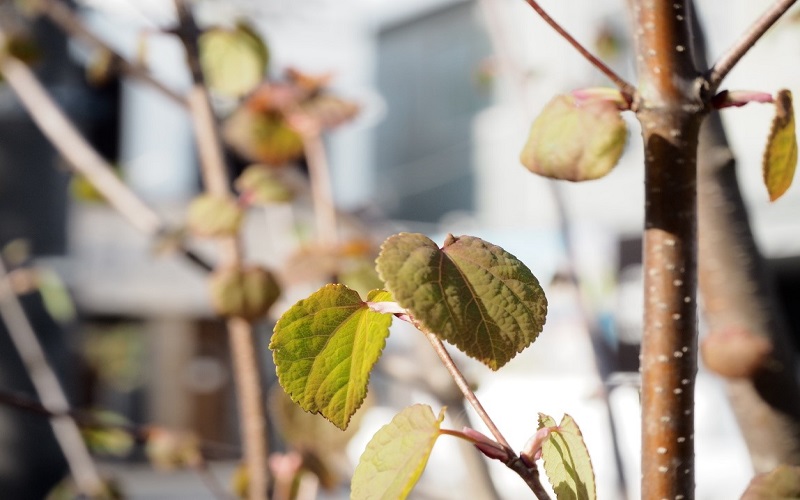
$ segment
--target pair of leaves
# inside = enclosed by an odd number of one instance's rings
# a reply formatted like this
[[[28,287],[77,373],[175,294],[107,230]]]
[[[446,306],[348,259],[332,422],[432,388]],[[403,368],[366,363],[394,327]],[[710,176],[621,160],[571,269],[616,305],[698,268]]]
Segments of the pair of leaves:
[[[380,498],[405,498],[421,476],[437,438],[441,435],[440,425],[444,417],[444,408],[436,418],[429,406],[415,405],[405,409],[373,436],[361,457],[351,482],[353,499]],[[559,426],[550,416],[539,414],[539,427],[552,429],[541,448],[545,471],[559,500],[596,500],[595,478],[590,457],[577,424],[569,415],[564,415]]]
[[[547,303],[540,285],[529,269],[511,254],[478,238],[448,236],[442,249],[424,235],[403,233],[389,238],[384,244],[377,260],[377,268],[389,291],[372,291],[364,302],[357,293],[342,285],[328,285],[293,306],[278,321],[270,344],[280,383],[295,402],[308,411],[321,414],[343,430],[366,395],[369,372],[381,354],[392,318],[390,313],[375,312],[368,303],[396,301],[402,310],[408,311],[422,328],[457,346],[468,355],[497,370],[535,340],[545,323]]]

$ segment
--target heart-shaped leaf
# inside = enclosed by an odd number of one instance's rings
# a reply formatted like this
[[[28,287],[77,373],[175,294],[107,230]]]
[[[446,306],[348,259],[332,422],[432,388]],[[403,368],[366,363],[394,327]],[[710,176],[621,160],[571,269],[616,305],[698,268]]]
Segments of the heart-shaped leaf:
[[[549,102],[532,124],[527,141],[520,156],[521,163],[532,172],[550,178],[573,181],[593,180],[604,176],[616,165],[623,151],[627,135],[627,129],[615,97],[609,98],[597,98],[595,92],[588,99],[580,99],[572,95],[559,95]]]
[[[764,180],[771,201],[775,201],[786,192],[792,183],[798,160],[798,148],[796,136],[791,92],[787,90],[780,90],[777,95],[775,101],[776,112],[769,135],[766,150],[763,157],[763,172]]]
[[[381,355],[392,319],[392,315],[373,312],[356,292],[342,285],[327,285],[307,298],[300,301],[286,311],[276,324],[270,345],[277,371],[279,383],[294,401],[307,411],[321,414],[341,429],[347,428],[351,417],[361,405],[366,395],[370,371]],[[392,301],[391,295],[386,291],[374,290],[368,296],[368,302]]]
[[[351,499],[403,499],[407,497],[424,470],[433,447],[440,433],[440,425],[444,417],[444,408],[437,418],[430,407],[426,405],[412,405],[395,416],[391,422],[380,429],[369,442],[356,467],[351,484]]]
[[[527,267],[515,257],[501,248],[475,237],[465,236],[456,238],[449,234],[442,249],[423,234],[400,233],[385,240],[377,261],[377,269],[387,288],[403,308],[407,309],[424,328],[456,346],[468,355],[497,370],[534,341],[542,329],[546,319],[547,301],[539,282]]]
[[[596,498],[595,478],[590,457],[579,428],[571,416],[565,414],[558,426],[552,417],[539,413],[539,429],[546,428],[552,428],[549,436],[542,444],[542,456],[546,473],[558,500],[592,500]]]

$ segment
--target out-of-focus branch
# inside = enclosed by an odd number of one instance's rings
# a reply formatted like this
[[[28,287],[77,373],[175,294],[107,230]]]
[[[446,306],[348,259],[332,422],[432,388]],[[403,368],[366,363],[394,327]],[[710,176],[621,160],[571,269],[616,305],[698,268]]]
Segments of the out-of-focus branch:
[[[719,59],[709,71],[707,79],[713,94],[722,81],[738,62],[755,44],[783,15],[797,0],[778,0],[759,17],[749,28]]]
[[[167,228],[159,215],[147,205],[126,185],[114,174],[111,166],[88,143],[28,67],[23,63],[10,55],[0,54],[0,72],[33,120],[55,148],[67,161],[74,171],[84,176],[91,185],[125,218],[137,229],[150,236],[159,236],[168,232]],[[205,260],[189,249],[181,245],[180,250],[189,261],[207,271],[212,268]]]
[[[240,416],[243,446],[248,477],[248,499],[253,500],[266,499],[268,484],[268,445],[266,416],[259,364],[252,323],[242,318],[234,317],[227,321]],[[224,197],[231,196],[229,181],[216,120],[213,114],[200,63],[197,36],[199,32],[188,4],[182,0],[175,0],[179,23],[176,31],[186,49],[187,61],[194,82],[188,101],[193,120],[196,140],[200,156],[202,175],[207,193]],[[236,267],[241,265],[243,258],[239,240],[235,236],[220,239],[221,253],[221,266]]]
[[[715,112],[706,119],[701,130],[701,140],[698,152],[699,282],[704,307],[703,311],[712,337],[727,331],[739,331],[758,339],[766,339],[772,347],[772,353],[762,361],[762,368],[749,376],[727,379],[728,394],[756,473],[769,472],[781,463],[800,465],[800,391],[795,375],[793,351],[786,327],[777,305],[773,284],[769,282],[762,258],[756,245],[738,183],[735,162],[719,114]],[[705,65],[706,50],[704,33],[694,14],[693,31],[698,63]],[[714,355],[710,350],[725,348],[721,343],[706,342],[703,354]],[[745,361],[732,358],[727,363],[745,365]]]
[[[97,49],[105,51],[112,56],[113,62],[123,73],[149,85],[177,104],[186,107],[187,103],[185,98],[156,79],[143,65],[130,62],[99,37],[87,29],[75,13],[61,0],[35,0],[35,5],[41,13],[74,39],[80,40]]]
[[[537,14],[583,57],[592,65],[609,78],[618,88],[629,103],[632,101],[636,91],[635,87],[615,72],[602,61],[595,56],[573,37],[559,24],[534,0],[525,0]]]
[[[18,353],[44,408],[52,414],[50,421],[56,438],[63,452],[72,475],[79,490],[90,499],[100,495],[104,488],[104,484],[88,451],[75,421],[69,414],[70,408],[66,395],[54,371],[48,362],[44,351],[27,317],[21,304],[7,279],[8,275],[4,264],[0,258],[0,316]]]

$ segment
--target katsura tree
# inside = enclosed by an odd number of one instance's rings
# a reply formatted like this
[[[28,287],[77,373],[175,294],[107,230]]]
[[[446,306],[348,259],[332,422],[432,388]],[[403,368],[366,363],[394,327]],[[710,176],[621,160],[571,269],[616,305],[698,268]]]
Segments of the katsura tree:
[[[795,0],[778,0],[708,69],[692,31],[698,31],[691,0],[633,0],[629,3],[636,43],[637,85],[627,82],[575,40],[533,0],[525,1],[591,64],[607,76],[616,88],[577,90],[551,99],[532,126],[520,160],[529,170],[554,179],[584,181],[603,177],[615,166],[623,151],[628,131],[620,113],[632,111],[641,124],[645,162],[644,293],[645,312],[641,359],[642,449],[642,496],[649,499],[694,498],[694,387],[698,355],[697,326],[698,246],[698,149],[702,124],[714,110],[755,102],[773,104],[776,111],[763,159],[764,182],[771,201],[780,197],[791,184],[798,158],[791,92],[783,90],[773,95],[761,92],[720,90],[721,82],[738,61],[791,6]],[[441,429],[442,416],[419,404],[403,411],[373,437],[356,469],[352,485],[352,498],[405,498],[419,477],[434,443],[443,433],[467,440],[488,457],[499,460],[519,474],[538,498],[545,498],[536,461],[540,456],[558,498],[595,498],[594,480],[590,461],[576,423],[567,415],[559,423],[544,414],[520,453],[514,451],[482,407],[447,352],[445,341],[496,371],[534,342],[544,326],[547,303],[538,281],[524,265],[501,248],[474,237],[448,235],[441,247],[424,235],[402,233],[386,239],[375,266],[385,286],[364,297],[342,285],[328,285],[291,307],[278,321],[270,344],[281,384],[294,401],[309,412],[319,413],[343,429],[364,401],[370,372],[380,355],[393,317],[411,323],[427,338],[461,390],[491,431],[491,438],[471,429]],[[758,333],[732,328],[718,335],[706,351],[721,364],[740,371],[730,376],[748,376],[766,371],[771,347]],[[788,464],[769,476],[760,476],[747,493],[754,499],[797,493],[798,471],[790,453],[785,455]],[[743,358],[747,366],[735,366]]]

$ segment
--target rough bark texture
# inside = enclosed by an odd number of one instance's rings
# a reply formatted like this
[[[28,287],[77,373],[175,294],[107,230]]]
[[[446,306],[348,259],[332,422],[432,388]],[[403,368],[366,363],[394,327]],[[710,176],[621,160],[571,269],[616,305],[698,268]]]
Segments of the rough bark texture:
[[[645,312],[641,359],[642,388],[642,497],[648,499],[688,499],[694,497],[693,409],[697,351],[696,292],[697,279],[696,262],[696,154],[700,124],[705,113],[702,79],[694,66],[690,38],[690,18],[686,0],[634,0],[632,4],[637,40],[637,62],[639,77],[639,96],[634,104],[642,127],[645,149],[645,186],[646,196],[644,250]]]

